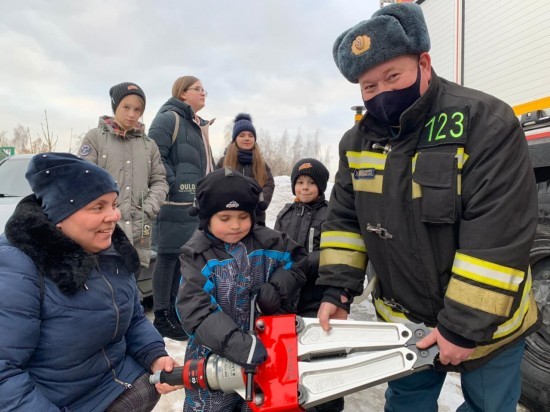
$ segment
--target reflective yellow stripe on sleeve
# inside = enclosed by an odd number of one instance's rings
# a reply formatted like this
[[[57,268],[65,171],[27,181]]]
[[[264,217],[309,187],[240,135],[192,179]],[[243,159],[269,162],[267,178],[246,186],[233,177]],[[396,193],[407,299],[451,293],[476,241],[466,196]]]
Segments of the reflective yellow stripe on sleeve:
[[[465,278],[470,279],[481,284],[489,285],[513,292],[517,292],[524,279],[525,273],[522,271],[480,259],[457,252],[455,255],[452,271],[457,274]]]
[[[321,237],[320,246],[321,249],[328,248],[337,248],[342,249],[355,250],[361,252],[366,252],[366,248],[362,237],[359,233],[340,231],[327,231],[321,233]]]
[[[499,326],[493,336],[494,340],[510,334],[517,330],[521,326],[526,314],[529,311],[531,302],[531,296],[532,280],[530,268],[529,267],[526,283],[523,291],[521,303],[518,308],[510,319]]]
[[[513,297],[467,283],[461,280],[455,278],[451,278],[445,296],[449,299],[469,307],[498,316],[508,317],[513,303]]]
[[[364,271],[366,268],[367,258],[366,253],[357,251],[353,251],[338,249],[327,248],[322,250],[321,249],[319,266],[324,266],[329,265],[340,264],[345,265],[359,269]]]

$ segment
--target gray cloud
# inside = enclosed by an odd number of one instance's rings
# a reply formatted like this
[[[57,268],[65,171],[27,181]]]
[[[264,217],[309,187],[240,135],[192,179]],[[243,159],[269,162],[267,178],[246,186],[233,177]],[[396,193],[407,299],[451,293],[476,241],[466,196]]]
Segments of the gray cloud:
[[[98,116],[110,113],[108,90],[113,84],[123,81],[135,81],[143,87],[147,96],[147,109],[143,120],[148,125],[163,102],[169,97],[173,81],[181,75],[192,74],[200,78],[210,95],[201,116],[219,118],[211,131],[214,147],[221,146],[224,126],[240,111],[250,111],[257,126],[277,137],[287,128],[291,133],[299,129],[305,134],[319,132],[322,143],[335,145],[342,133],[353,124],[353,113],[348,108],[361,102],[357,86],[349,84],[338,72],[332,59],[332,42],[342,31],[371,15],[378,8],[379,0],[328,1],[254,0],[226,2],[169,0],[165,1],[126,0],[114,2],[100,1],[19,1],[7,0],[0,18],[0,53],[3,57],[0,67],[0,130],[7,130],[9,136],[18,124],[29,126],[33,135],[37,134],[46,108],[51,127],[60,137],[59,150],[67,149],[69,133],[79,134],[96,125]]]

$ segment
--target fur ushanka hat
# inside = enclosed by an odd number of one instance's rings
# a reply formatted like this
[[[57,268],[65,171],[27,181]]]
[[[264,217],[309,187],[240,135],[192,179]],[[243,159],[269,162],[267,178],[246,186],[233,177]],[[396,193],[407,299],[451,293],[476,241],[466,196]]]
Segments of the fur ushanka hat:
[[[399,56],[409,54],[419,54],[430,50],[430,40],[428,31],[421,7],[413,3],[395,3],[384,7],[373,14],[370,20],[363,21],[341,34],[336,40],[333,47],[333,55],[336,65],[346,79],[353,83],[358,83],[358,79],[363,73],[380,64]]]

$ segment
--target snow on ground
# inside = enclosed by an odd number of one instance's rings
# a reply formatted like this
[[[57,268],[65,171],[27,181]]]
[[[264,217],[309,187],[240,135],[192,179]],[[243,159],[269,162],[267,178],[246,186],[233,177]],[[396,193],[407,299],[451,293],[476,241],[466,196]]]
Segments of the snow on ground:
[[[345,412],[374,412],[383,411],[384,403],[384,392],[387,385],[383,384],[349,395],[345,397]],[[267,211],[267,226],[273,227],[278,213],[286,204],[294,199],[290,186],[290,178],[286,176],[279,176],[275,178],[276,187],[272,201]],[[439,412],[447,412],[454,411],[463,402],[459,374],[449,373],[439,399]],[[179,390],[170,394],[163,396],[153,411],[158,412],[181,412],[184,396],[183,390]],[[361,303],[352,305],[350,319],[371,321],[375,319],[374,307],[368,298]],[[168,352],[182,365],[186,346],[185,342],[180,342],[165,338]],[[329,181],[327,189],[327,196],[329,195],[333,185]],[[152,320],[153,316],[150,311],[147,316]],[[518,411],[524,411],[523,407],[518,407]]]

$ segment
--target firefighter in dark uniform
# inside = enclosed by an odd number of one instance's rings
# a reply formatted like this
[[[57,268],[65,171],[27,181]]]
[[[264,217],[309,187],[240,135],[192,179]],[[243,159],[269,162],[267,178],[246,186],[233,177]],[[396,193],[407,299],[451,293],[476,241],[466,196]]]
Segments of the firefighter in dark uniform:
[[[416,3],[387,5],[338,37],[333,48],[335,62],[342,74],[352,83],[359,83],[367,111],[363,119],[344,135],[339,144],[339,165],[321,238],[321,253],[318,284],[326,288],[318,315],[325,331],[330,328],[329,319],[346,319],[354,296],[362,294],[367,263],[371,264],[375,274],[373,298],[378,318],[390,322],[421,322],[433,328],[432,332],[416,345],[421,348],[438,344],[440,368],[414,374],[389,383],[386,393],[386,411],[437,411],[437,400],[448,369],[460,372],[465,401],[459,411],[515,411],[520,394],[520,364],[525,345],[524,338],[538,327],[538,310],[530,288],[529,253],[534,237],[537,220],[537,201],[534,177],[523,132],[511,108],[494,97],[439,78],[431,67],[430,40],[421,8]]]

